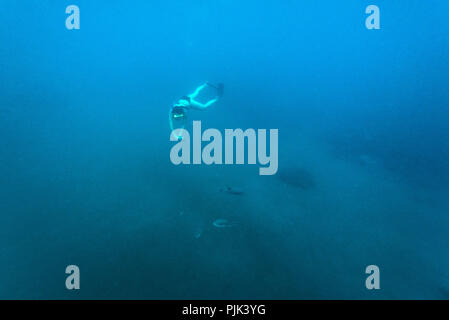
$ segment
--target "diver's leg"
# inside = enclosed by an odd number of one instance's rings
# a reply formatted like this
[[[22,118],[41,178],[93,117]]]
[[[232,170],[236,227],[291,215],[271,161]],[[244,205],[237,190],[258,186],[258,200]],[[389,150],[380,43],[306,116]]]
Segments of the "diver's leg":
[[[216,99],[213,99],[204,104],[195,100],[191,100],[190,105],[192,108],[201,110],[206,108],[208,107],[214,103],[218,100],[218,98],[214,98]]]
[[[204,103],[204,108],[206,108],[215,103],[218,99],[219,98],[215,98],[209,101],[205,104]]]
[[[192,99],[196,98],[201,91],[207,86],[207,82],[206,84],[204,84],[198,87],[194,92],[195,93],[193,93],[188,96]]]

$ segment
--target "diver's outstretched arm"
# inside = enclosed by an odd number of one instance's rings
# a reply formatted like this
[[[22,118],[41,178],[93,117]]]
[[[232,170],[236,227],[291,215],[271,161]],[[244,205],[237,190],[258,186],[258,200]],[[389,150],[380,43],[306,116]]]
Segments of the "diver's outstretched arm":
[[[169,114],[169,121],[170,129],[170,133],[174,130],[173,127],[173,118],[172,109],[170,109]]]
[[[207,83],[206,83],[202,85],[197,88],[194,93],[193,93],[188,96],[192,99],[196,98],[201,91],[206,87],[207,87]]]
[[[219,98],[215,98],[211,100],[204,104],[192,99],[190,103],[190,104],[193,109],[197,109],[200,110],[205,109],[216,102],[218,99]]]
[[[172,109],[170,109],[169,116],[170,134],[172,134],[173,133],[176,137],[177,135],[178,140],[181,140],[183,138],[180,132],[181,131],[174,132],[173,119]],[[185,119],[183,122],[182,129],[184,129],[185,125]],[[178,133],[180,134],[177,134]]]

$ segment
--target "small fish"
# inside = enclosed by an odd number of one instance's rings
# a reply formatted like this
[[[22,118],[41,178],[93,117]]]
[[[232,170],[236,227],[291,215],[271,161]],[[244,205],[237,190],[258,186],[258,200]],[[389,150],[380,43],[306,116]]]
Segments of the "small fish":
[[[234,195],[243,195],[244,193],[244,191],[240,189],[227,186],[226,188],[221,190],[223,192]]]
[[[194,235],[195,238],[198,239],[201,237],[202,233],[199,231],[197,231]]]
[[[232,227],[233,225],[229,223],[229,221],[225,219],[218,219],[213,222],[213,226],[217,227],[218,228],[223,228]]]
[[[197,227],[194,233],[194,237],[197,239],[198,239],[202,236],[203,232],[203,228],[201,227]]]

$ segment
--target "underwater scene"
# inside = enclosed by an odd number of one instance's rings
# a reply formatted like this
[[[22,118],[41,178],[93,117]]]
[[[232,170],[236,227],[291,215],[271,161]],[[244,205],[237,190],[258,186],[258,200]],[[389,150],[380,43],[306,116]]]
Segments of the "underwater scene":
[[[371,1],[231,0],[69,0],[0,0],[0,299],[398,299],[449,299],[449,18],[448,0]]]

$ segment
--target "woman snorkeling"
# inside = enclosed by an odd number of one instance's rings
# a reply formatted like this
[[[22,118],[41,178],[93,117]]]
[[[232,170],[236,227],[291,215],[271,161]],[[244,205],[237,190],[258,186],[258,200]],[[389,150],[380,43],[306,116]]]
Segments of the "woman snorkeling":
[[[169,117],[169,121],[171,132],[176,129],[184,129],[187,121],[187,110],[192,109],[203,110],[215,103],[218,99],[222,97],[223,93],[223,84],[213,85],[209,83],[205,83],[197,88],[193,93],[187,96],[182,97],[170,108]],[[209,86],[216,89],[217,93],[216,97],[203,104],[195,99],[203,89]],[[174,134],[178,136],[178,140],[182,140],[182,136],[175,133]],[[178,123],[177,127],[174,129],[174,123]]]

